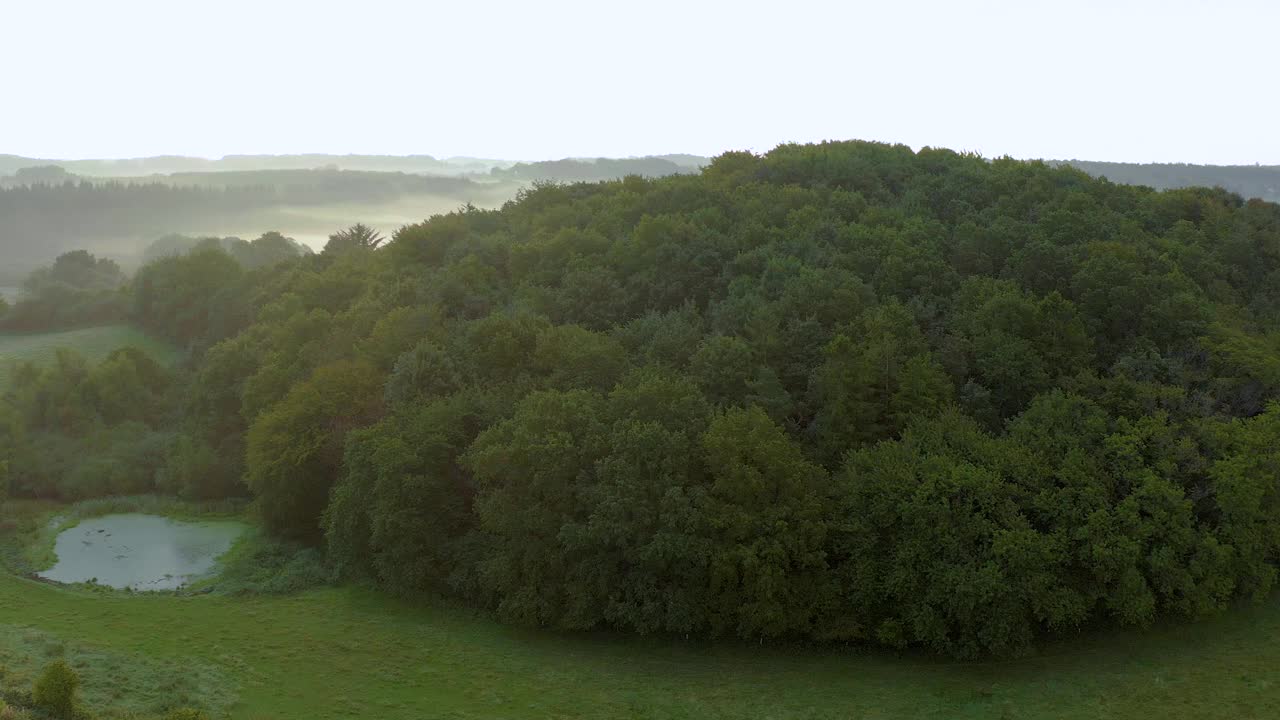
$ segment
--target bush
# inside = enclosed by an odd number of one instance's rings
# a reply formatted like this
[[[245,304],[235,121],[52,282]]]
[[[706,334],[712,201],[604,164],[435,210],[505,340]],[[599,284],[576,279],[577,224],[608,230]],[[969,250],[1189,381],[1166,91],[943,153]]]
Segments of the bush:
[[[291,594],[330,584],[336,580],[336,572],[325,562],[322,551],[296,542],[272,539],[259,534],[252,534],[236,544],[221,560],[221,570],[216,577],[198,584],[195,589],[223,595]]]
[[[57,660],[47,666],[35,683],[33,690],[33,700],[36,706],[43,709],[55,717],[70,718],[74,716],[76,697],[80,681],[76,672],[62,660]]]

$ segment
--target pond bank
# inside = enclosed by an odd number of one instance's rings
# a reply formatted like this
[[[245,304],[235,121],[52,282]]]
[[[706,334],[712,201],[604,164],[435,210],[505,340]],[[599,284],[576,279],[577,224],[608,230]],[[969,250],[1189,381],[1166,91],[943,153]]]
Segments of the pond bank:
[[[82,521],[76,526],[63,530],[55,540],[56,564],[38,575],[44,579],[69,584],[90,583],[121,590],[144,591],[178,590],[213,573],[219,560],[248,529],[247,525],[234,521],[179,521],[158,515],[130,513],[107,515]]]
[[[159,516],[180,521],[244,521],[246,503],[229,501],[206,503],[189,502],[170,497],[143,495],[87,500],[68,505],[39,500],[11,500],[4,505],[4,514],[0,521],[0,564],[15,574],[31,578],[53,567],[57,560],[55,549],[57,539],[60,534],[84,521],[109,515],[134,513]]]

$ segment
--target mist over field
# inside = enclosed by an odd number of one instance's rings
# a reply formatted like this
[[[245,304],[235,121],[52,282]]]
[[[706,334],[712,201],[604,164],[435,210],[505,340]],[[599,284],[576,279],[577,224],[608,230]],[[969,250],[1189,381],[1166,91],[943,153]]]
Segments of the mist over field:
[[[625,159],[570,159],[541,162],[521,162],[464,158],[305,155],[299,156],[230,156],[216,161],[174,156],[125,160],[49,160],[0,155],[0,250],[4,255],[0,283],[16,286],[27,273],[68,250],[84,249],[114,260],[127,269],[137,269],[149,244],[165,235],[255,238],[267,231],[280,232],[320,251],[333,231],[360,221],[388,237],[405,225],[470,205],[485,210],[499,207],[536,181],[570,182],[609,179],[630,175],[653,177],[697,171],[708,159],[686,155]]]

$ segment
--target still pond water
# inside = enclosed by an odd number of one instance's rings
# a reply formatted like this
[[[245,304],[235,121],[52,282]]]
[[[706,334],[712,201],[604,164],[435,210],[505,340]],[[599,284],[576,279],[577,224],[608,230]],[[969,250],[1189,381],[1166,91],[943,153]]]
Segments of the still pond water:
[[[57,564],[39,576],[56,582],[71,583],[94,581],[99,584],[118,589],[149,590],[170,590],[179,588],[210,573],[219,557],[226,552],[247,527],[237,522],[181,522],[158,516],[139,514],[115,514],[87,520],[58,534],[55,545]]]

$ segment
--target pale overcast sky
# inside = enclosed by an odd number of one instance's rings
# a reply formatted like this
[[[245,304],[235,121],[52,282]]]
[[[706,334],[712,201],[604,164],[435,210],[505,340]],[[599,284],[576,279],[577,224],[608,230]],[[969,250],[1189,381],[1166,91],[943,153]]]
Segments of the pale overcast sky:
[[[200,0],[0,0],[0,152],[55,158],[310,152],[463,155],[518,159],[684,152],[713,155],[728,149],[766,150],[781,142],[863,138],[1019,157],[1280,164],[1280,40],[1280,2],[1167,0],[814,2],[537,0],[502,2]]]

